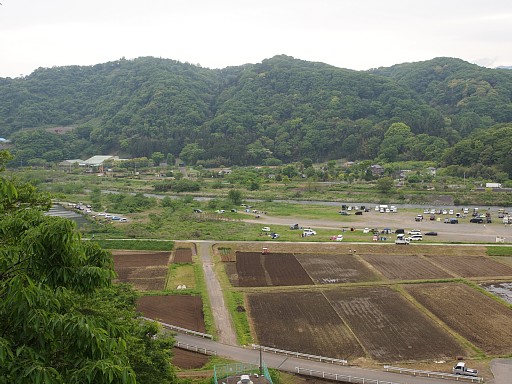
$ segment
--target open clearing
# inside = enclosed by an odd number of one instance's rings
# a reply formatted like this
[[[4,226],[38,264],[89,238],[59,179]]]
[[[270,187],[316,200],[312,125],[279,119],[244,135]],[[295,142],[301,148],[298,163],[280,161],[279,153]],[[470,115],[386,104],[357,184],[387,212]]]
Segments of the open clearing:
[[[512,310],[478,291],[464,284],[456,283],[447,283],[445,284],[416,284],[406,285],[405,289],[421,304],[451,328],[489,355],[504,355],[512,353]]]
[[[205,355],[191,351],[179,348],[174,348],[173,353],[172,364],[182,369],[197,369],[202,367],[209,361],[209,357]]]

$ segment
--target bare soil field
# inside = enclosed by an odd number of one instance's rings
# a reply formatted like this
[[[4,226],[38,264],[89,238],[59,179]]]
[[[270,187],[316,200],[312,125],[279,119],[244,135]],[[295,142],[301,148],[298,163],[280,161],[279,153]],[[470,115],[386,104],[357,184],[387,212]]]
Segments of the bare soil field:
[[[261,252],[236,252],[236,274],[228,273],[232,280],[231,283],[236,286],[249,287],[275,286],[296,285],[311,285],[314,283],[292,253],[274,253],[262,256]]]
[[[299,352],[337,358],[348,358],[353,359],[364,356],[364,352],[352,334],[323,295],[319,292],[283,292],[271,294],[248,294],[247,297],[249,318],[259,344]]]
[[[205,355],[191,351],[179,348],[173,348],[173,354],[172,363],[176,366],[181,369],[197,369],[202,367],[209,361],[209,357]]]
[[[205,332],[204,316],[202,310],[202,302],[201,297],[197,296],[179,295],[167,295],[163,296],[142,296],[137,301],[136,309],[146,317],[163,322],[165,323],[200,332]]]
[[[396,279],[405,280],[431,279],[446,278],[454,277],[453,276],[440,268],[436,266],[423,257],[416,255],[407,255],[368,254],[360,256],[369,263],[387,278],[392,280]]]
[[[379,280],[378,276],[352,254],[329,254],[309,253],[305,254],[297,253],[295,257],[313,280],[315,284],[321,284],[344,283],[374,281]]]
[[[410,284],[403,287],[420,303],[452,329],[489,355],[503,355],[512,353],[512,310],[489,297],[464,284],[447,283],[443,284]]]
[[[325,295],[341,318],[345,321],[372,358],[381,362],[404,361],[410,360],[454,358],[463,354],[463,349],[449,333],[443,330],[396,291],[388,287],[369,287],[347,288],[329,291],[325,291]]]
[[[123,250],[113,250],[114,269],[118,276],[116,281],[133,284],[136,290],[142,291],[161,290],[164,288],[167,271],[167,265],[169,261],[170,252],[127,251]]]
[[[398,255],[438,255],[441,253],[444,255],[465,255],[486,256],[486,246],[442,245],[428,245],[416,243],[409,246],[397,245],[389,243],[378,243],[374,244],[364,243],[345,243],[341,242],[325,243],[303,242],[294,243],[264,242],[240,242],[238,243],[220,243],[216,244],[215,249],[230,248],[242,252],[256,252],[261,253],[263,247],[268,247],[270,253],[292,253],[296,254],[301,253],[330,254],[375,254]],[[228,261],[235,261],[227,256],[226,257]]]
[[[188,248],[177,248],[174,252],[174,253],[173,263],[191,263],[193,262],[192,257],[192,249]]]
[[[136,267],[141,267],[161,265],[167,265],[169,262],[170,252],[164,251],[143,251],[121,250],[113,250],[112,253],[114,261],[115,268]]]
[[[501,263],[485,256],[472,256],[468,255],[460,256],[428,255],[427,258],[436,264],[447,270],[451,271],[454,275],[464,277],[485,277],[512,276],[512,267]]]

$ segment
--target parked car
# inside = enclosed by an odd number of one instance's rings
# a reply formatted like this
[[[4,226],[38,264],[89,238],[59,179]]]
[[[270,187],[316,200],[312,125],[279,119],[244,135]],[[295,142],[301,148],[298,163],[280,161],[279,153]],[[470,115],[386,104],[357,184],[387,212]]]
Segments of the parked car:
[[[345,215],[344,216],[350,215],[350,213],[346,211],[339,211],[340,216],[341,215]]]
[[[270,239],[275,239],[279,237],[280,237],[280,235],[276,233],[271,233],[268,235],[272,238]]]
[[[336,241],[343,241],[343,236],[344,235],[340,234],[336,236],[332,236],[331,239],[331,240]]]
[[[422,235],[420,234],[414,234],[410,236],[407,238],[411,241],[422,241],[423,239]]]
[[[292,230],[296,230],[300,229],[298,222],[297,224],[290,225],[290,229]]]
[[[303,228],[303,236],[309,236],[316,235],[317,233],[317,232],[309,228],[305,228],[304,230]]]
[[[111,220],[116,221],[117,221],[121,220],[121,217],[117,216],[112,216]]]
[[[414,230],[409,230],[407,233],[410,235],[421,235],[421,231],[418,229],[412,229]]]
[[[270,232],[271,231],[269,227],[263,227],[262,230],[264,232]]]
[[[193,212],[196,213],[201,213],[204,212],[200,209],[193,209]]]
[[[470,223],[476,223],[480,224],[484,222],[484,219],[479,217],[475,217],[471,219],[470,218]]]
[[[128,222],[128,219],[126,218],[122,218],[118,221],[121,222]]]
[[[357,211],[356,210],[355,215],[363,215],[363,211]]]
[[[432,232],[426,232],[425,235],[428,236],[436,236],[438,235],[437,232],[436,232],[430,231]]]

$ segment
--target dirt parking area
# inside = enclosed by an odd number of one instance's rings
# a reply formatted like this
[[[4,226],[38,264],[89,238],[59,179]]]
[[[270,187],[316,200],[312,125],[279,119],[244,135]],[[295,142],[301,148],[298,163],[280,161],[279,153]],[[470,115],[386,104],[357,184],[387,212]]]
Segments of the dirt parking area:
[[[379,229],[388,228],[394,229],[401,228],[406,230],[419,229],[422,233],[431,232],[437,232],[438,236],[424,237],[424,241],[441,242],[486,243],[496,243],[496,237],[503,237],[505,242],[512,243],[512,225],[505,225],[494,215],[492,224],[477,224],[469,222],[471,215],[459,219],[459,224],[450,224],[444,223],[444,218],[449,216],[440,215],[440,221],[427,219],[420,221],[415,221],[415,216],[423,213],[423,209],[416,209],[400,210],[396,213],[380,213],[372,210],[361,215],[340,216],[337,220],[307,219],[299,217],[276,217],[265,215],[257,220],[246,220],[260,224],[289,225],[297,222],[304,227],[337,229],[354,227],[357,231],[366,228],[375,228]]]

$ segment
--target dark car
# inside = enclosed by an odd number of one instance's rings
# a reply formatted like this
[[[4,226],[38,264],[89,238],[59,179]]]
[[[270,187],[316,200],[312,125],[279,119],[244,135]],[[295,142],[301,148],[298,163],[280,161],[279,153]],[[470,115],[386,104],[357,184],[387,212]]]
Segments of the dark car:
[[[480,224],[484,222],[484,220],[485,219],[476,217],[469,220],[471,221],[469,222],[474,223],[478,223]]]
[[[363,211],[359,211],[355,212],[355,215],[362,215],[363,213]]]
[[[430,236],[437,236],[437,232],[426,232],[425,235]]]

